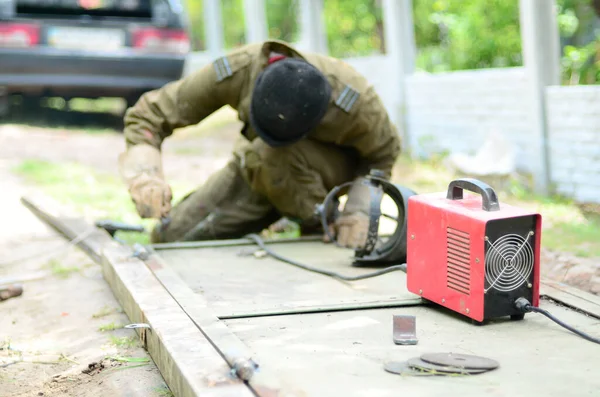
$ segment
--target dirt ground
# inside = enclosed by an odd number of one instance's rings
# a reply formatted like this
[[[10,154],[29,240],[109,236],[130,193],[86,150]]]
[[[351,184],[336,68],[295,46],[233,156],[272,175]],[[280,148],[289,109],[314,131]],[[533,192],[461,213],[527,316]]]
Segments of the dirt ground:
[[[3,156],[0,165],[0,177],[2,181],[0,200],[3,221],[0,225],[0,278],[27,278],[32,281],[22,282],[23,292],[21,296],[0,302],[0,396],[158,396],[165,395],[166,386],[160,374],[143,349],[134,345],[137,338],[133,330],[123,329],[102,332],[98,328],[109,323],[127,324],[127,319],[102,276],[100,266],[94,263],[80,250],[66,244],[64,239],[49,229],[20,204],[19,198],[30,191],[8,172],[8,167],[12,162]],[[123,358],[140,358],[144,361],[123,362],[111,360],[106,357]]]
[[[117,173],[116,157],[125,147],[120,133],[85,133],[68,129],[5,124],[0,126],[0,179],[2,183],[0,198],[0,278],[27,276],[34,279],[23,283],[24,291],[21,296],[0,302],[0,396],[164,396],[169,395],[162,377],[152,362],[139,361],[150,358],[143,349],[135,345],[137,338],[133,330],[121,329],[101,331],[100,327],[110,324],[125,325],[128,321],[103,278],[99,267],[77,248],[66,245],[65,240],[46,227],[19,203],[19,197],[35,190],[10,173],[10,169],[25,159],[37,159],[57,161],[74,161],[111,173]],[[164,164],[167,178],[191,181],[200,185],[213,171],[225,165],[238,129],[220,127],[203,137],[182,135],[167,141],[164,150]],[[573,285],[600,295],[599,267],[594,261],[544,250],[542,262],[544,275]]]
[[[11,279],[24,279],[22,295],[5,301],[0,301],[0,397],[42,396],[170,396],[164,380],[146,352],[137,343],[135,331],[121,328],[101,331],[100,326],[126,325],[128,320],[102,276],[101,268],[76,247],[70,247],[64,239],[46,226],[20,204],[20,197],[36,192],[35,187],[27,185],[11,173],[10,169],[25,159],[57,161],[73,161],[112,173],[117,173],[116,156],[124,147],[122,136],[117,132],[84,133],[71,126],[67,129],[5,124],[0,126],[0,179],[2,183],[0,198],[0,285]],[[165,148],[165,172],[169,178],[183,178],[201,183],[205,177],[225,163],[232,140],[232,134],[199,141],[191,138],[181,142],[173,139]],[[186,153],[185,161],[176,153]]]

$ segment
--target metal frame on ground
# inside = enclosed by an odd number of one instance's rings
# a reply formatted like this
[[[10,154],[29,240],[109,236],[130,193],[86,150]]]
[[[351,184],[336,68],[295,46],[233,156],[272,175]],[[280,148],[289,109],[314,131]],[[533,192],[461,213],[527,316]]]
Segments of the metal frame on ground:
[[[223,320],[215,315],[201,295],[194,293],[184,281],[157,253],[152,247],[138,249],[119,243],[103,230],[91,225],[82,219],[68,216],[57,209],[57,205],[47,198],[22,198],[22,203],[43,221],[84,250],[91,258],[102,265],[104,277],[132,323],[146,324],[150,327],[135,328],[139,337],[174,394],[178,396],[246,396],[294,396],[305,395],[299,385],[282,381],[270,368],[257,367],[251,351],[227,326]],[[542,279],[541,292],[542,296],[600,319],[600,298],[564,284]],[[214,246],[245,244],[240,240],[226,242],[215,241]],[[210,247],[213,242],[204,242],[201,246]]]

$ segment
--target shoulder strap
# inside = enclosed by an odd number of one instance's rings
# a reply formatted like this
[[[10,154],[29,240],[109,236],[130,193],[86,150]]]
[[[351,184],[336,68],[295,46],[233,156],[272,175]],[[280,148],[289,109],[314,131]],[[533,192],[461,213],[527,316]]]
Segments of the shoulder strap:
[[[213,65],[215,69],[217,77],[217,81],[220,82],[229,77],[233,75],[233,73],[228,59],[225,55],[213,61]]]
[[[348,114],[359,97],[360,94],[351,86],[347,84],[343,89],[340,94],[336,99],[335,104]]]

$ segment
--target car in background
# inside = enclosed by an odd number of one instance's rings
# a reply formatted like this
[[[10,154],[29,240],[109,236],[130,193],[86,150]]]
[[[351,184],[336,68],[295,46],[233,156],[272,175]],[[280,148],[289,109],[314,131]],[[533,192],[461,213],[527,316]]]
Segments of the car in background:
[[[135,102],[142,93],[162,86],[182,76],[186,55],[191,50],[184,9],[180,2],[175,0],[0,0],[0,100],[7,106],[9,96],[16,95],[26,98],[36,98],[58,96],[66,99],[112,97],[124,98],[129,106]]]

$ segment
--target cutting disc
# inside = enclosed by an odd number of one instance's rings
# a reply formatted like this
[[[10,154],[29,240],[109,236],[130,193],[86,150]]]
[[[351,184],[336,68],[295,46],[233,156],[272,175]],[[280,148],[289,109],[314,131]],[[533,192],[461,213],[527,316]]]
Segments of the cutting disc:
[[[423,354],[420,359],[431,364],[459,368],[463,368],[471,370],[491,370],[499,367],[499,363],[496,361],[488,358],[471,355],[452,353],[432,353],[428,354]]]
[[[395,361],[385,362],[384,369],[388,372],[401,375],[420,376],[432,376],[435,375],[430,373],[418,371],[410,367],[407,362]]]
[[[427,371],[434,371],[444,375],[457,374],[478,374],[487,371],[480,369],[468,369],[450,366],[446,366],[438,365],[423,361],[419,358],[412,358],[407,361],[407,364],[411,367],[415,369],[419,369]]]

